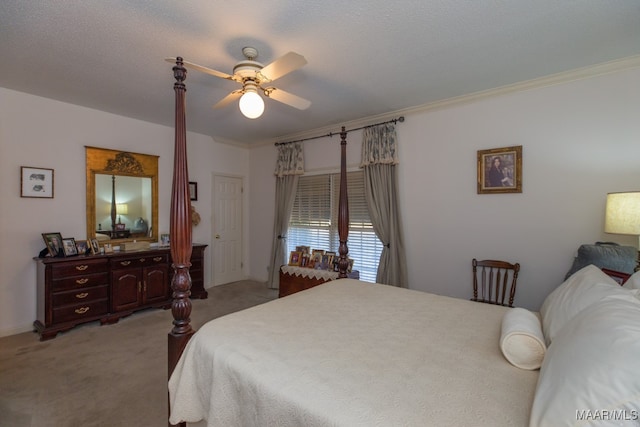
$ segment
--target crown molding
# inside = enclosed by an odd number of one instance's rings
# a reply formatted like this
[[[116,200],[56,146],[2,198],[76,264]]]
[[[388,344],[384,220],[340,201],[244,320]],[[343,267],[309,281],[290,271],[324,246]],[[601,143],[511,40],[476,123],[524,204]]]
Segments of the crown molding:
[[[465,104],[488,98],[561,84],[640,67],[640,55],[637,55],[595,65],[567,71],[482,91],[476,92],[404,109],[385,113],[360,119],[343,122],[277,138],[258,141],[250,146],[253,148],[266,145],[324,135],[331,133],[335,135],[339,134],[340,129],[343,125],[347,129],[365,126],[403,116],[437,110]]]

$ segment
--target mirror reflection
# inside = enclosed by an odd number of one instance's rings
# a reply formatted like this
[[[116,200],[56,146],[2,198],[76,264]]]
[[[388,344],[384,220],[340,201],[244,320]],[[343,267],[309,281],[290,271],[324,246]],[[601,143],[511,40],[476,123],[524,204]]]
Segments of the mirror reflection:
[[[151,178],[101,174],[95,173],[95,184],[96,198],[95,202],[96,212],[95,222],[97,226],[96,233],[107,235],[111,237],[126,238],[150,237],[149,233],[153,218],[152,207],[152,191]],[[116,211],[112,218],[112,206],[115,202]]]

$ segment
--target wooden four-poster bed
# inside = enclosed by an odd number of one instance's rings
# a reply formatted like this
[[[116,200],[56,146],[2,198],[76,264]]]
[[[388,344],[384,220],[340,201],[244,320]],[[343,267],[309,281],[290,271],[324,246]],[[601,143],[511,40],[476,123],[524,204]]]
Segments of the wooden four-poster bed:
[[[172,313],[174,318],[168,341],[170,423],[182,425],[206,419],[208,427],[254,426],[259,427],[369,426],[480,425],[503,426],[528,425],[531,414],[532,425],[550,425],[562,425],[561,416],[574,421],[578,403],[567,401],[582,392],[569,388],[566,398],[558,394],[551,383],[540,400],[549,399],[531,410],[539,375],[533,368],[522,369],[503,355],[501,328],[509,308],[440,296],[428,293],[347,279],[347,241],[349,214],[347,202],[346,157],[346,131],[341,132],[340,196],[339,201],[340,278],[301,292],[212,320],[194,333],[189,318],[191,313],[189,268],[191,233],[185,122],[185,70],[180,57],[174,67],[176,103],[175,153],[171,213],[171,254],[174,264]],[[580,371],[574,380],[554,371],[539,376],[542,383],[563,379],[563,388],[588,376]],[[628,344],[612,354],[629,354]],[[553,350],[562,352],[562,344],[555,344]]]
[[[481,356],[499,360],[498,368],[478,376],[478,371],[462,367],[463,374],[452,380],[461,367],[450,366],[431,372],[422,348],[425,341],[441,341],[441,328],[425,334],[425,326],[434,324],[436,317],[442,317],[443,328],[460,321],[455,316],[467,317],[472,312],[484,321],[491,320],[490,336],[499,333],[499,323],[504,312],[501,308],[382,285],[372,284],[346,278],[349,263],[347,242],[349,218],[346,171],[346,132],[343,127],[340,136],[339,255],[339,279],[296,294],[214,320],[204,325],[196,335],[190,323],[191,303],[189,296],[189,262],[192,244],[186,146],[185,106],[186,72],[180,57],[173,68],[175,80],[175,149],[170,230],[171,254],[174,264],[172,313],[173,327],[168,337],[170,423],[182,425],[205,418],[210,426],[251,425],[255,426],[398,425],[422,425],[423,420],[434,416],[451,421],[478,411],[495,425],[518,425],[527,417],[537,375],[534,371],[511,372],[511,366],[503,360],[495,345],[483,346]],[[469,394],[473,383],[485,381],[496,374],[507,379],[497,396],[507,401],[508,411],[489,407]],[[449,409],[440,407],[437,394],[426,392],[434,378],[441,383],[442,393],[464,393]],[[434,358],[444,363],[452,356],[469,353],[455,345],[442,356]],[[469,340],[478,334],[462,331],[458,339]]]

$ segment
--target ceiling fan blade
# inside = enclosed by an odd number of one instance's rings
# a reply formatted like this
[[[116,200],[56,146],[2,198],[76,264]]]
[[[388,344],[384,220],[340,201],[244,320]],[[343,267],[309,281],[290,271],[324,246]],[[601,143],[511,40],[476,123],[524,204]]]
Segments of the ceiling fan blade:
[[[236,90],[230,93],[212,107],[216,109],[223,107],[234,101],[239,98],[242,94],[242,90]]]
[[[311,102],[303,98],[297,96],[285,91],[276,88],[270,87],[272,88],[266,88],[264,92],[267,97],[301,110],[307,109],[311,104]]]
[[[307,64],[306,59],[301,55],[294,52],[289,52],[262,68],[259,73],[261,74],[263,83],[273,81]]]
[[[186,68],[192,69],[224,79],[238,81],[234,76],[218,71],[193,63],[183,60],[183,63]],[[168,62],[175,63],[176,58],[166,58],[165,60]]]

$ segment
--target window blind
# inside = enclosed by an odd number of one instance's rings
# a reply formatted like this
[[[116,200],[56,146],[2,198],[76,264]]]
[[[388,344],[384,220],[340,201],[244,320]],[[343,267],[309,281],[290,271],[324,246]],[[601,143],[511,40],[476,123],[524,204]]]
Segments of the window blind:
[[[288,251],[293,251],[298,246],[309,246],[313,249],[322,249],[338,253],[339,245],[339,238],[337,226],[340,178],[340,174],[325,174],[300,177],[287,234],[287,241]],[[349,251],[348,256],[354,260],[354,268],[360,272],[360,280],[375,282],[380,255],[382,251],[382,246],[373,229],[364,197],[364,175],[362,171],[347,173],[347,186],[350,222],[349,227],[349,234],[347,243]]]

